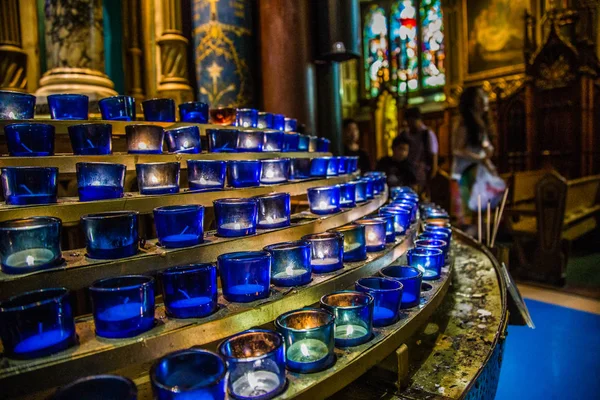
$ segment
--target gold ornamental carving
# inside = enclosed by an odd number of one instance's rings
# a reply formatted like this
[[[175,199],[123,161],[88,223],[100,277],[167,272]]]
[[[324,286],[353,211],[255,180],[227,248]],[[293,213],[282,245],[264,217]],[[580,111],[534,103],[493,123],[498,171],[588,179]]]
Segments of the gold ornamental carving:
[[[571,68],[569,63],[562,54],[558,59],[551,63],[541,63],[539,67],[539,76],[535,83],[538,88],[548,90],[566,87],[577,78],[571,71]]]
[[[2,0],[0,3],[0,89],[23,91],[27,90],[27,54],[22,48],[22,44],[20,26],[20,21],[19,4],[17,0]]]

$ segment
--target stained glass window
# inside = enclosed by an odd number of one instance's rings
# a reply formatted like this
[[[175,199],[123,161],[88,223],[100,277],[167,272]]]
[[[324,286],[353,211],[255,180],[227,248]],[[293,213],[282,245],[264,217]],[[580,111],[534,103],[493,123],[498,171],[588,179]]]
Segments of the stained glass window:
[[[444,63],[445,59],[444,36],[441,0],[421,0],[420,9],[421,29],[422,51],[421,59],[423,72],[422,80],[424,89],[440,87],[445,84],[445,72]]]
[[[407,90],[414,91],[418,89],[419,75],[419,67],[417,25],[417,14],[414,0],[401,0],[393,3],[391,10],[391,21],[390,25],[392,44],[392,76],[397,85],[397,90],[401,93],[405,93]]]
[[[363,24],[364,28],[363,34],[364,52],[365,86],[367,97],[376,97],[380,92],[383,82],[389,80],[388,41],[388,31],[387,20],[384,9],[377,5],[372,5],[369,9],[365,16]]]

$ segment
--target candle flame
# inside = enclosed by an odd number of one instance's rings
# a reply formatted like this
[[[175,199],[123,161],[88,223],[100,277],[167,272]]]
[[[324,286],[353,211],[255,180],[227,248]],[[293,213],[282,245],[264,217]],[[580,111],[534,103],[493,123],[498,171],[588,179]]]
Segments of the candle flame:
[[[272,170],[268,170],[266,173],[266,177],[269,178],[273,178],[274,176],[274,171]]]
[[[320,201],[319,206],[320,209],[325,209],[327,206],[327,202],[323,201]]]
[[[286,270],[285,270],[288,276],[292,276],[293,274],[293,267],[290,265],[286,267]]]
[[[273,151],[273,149],[271,145],[267,145],[266,148],[267,151]]]
[[[352,326],[353,325],[348,325],[346,329],[346,335],[348,336],[353,335],[351,334],[355,331],[354,330]]]
[[[260,382],[259,381],[253,372],[248,372],[247,375],[246,375],[249,386],[254,390],[255,389],[259,386]]]
[[[8,118],[11,119],[15,119],[15,115],[13,111],[10,111],[8,115]]]
[[[245,142],[245,146],[250,147],[252,147],[253,143],[251,139],[252,138],[247,138]],[[245,127],[247,127],[247,124],[244,124]]]
[[[367,239],[370,241],[375,241],[377,238],[375,233],[373,232],[369,232],[367,236]]]
[[[158,179],[155,175],[150,175],[150,179],[151,183],[156,184],[157,184],[159,180]]]
[[[402,228],[400,224],[396,222],[395,221],[394,226],[396,231],[402,231]]]
[[[139,150],[143,150],[147,149],[147,144],[144,142],[139,142],[138,144],[138,148]]]
[[[199,181],[200,181],[200,184],[206,184],[207,182],[207,180],[203,177],[201,177]]]
[[[300,347],[300,350],[303,356],[307,357],[311,354],[310,353],[306,344],[302,343]]]
[[[274,217],[272,216],[267,216],[266,218],[267,222],[272,223],[274,221]]]
[[[33,266],[35,262],[35,258],[33,256],[29,255],[25,259],[27,266]]]
[[[183,145],[182,149],[184,149],[188,147],[189,146],[189,142],[190,141],[186,140],[183,142]]]
[[[324,253],[320,251],[317,253],[317,257],[320,259],[324,259],[325,257]]]
[[[234,229],[238,230],[241,229],[241,224],[239,223],[234,223]]]

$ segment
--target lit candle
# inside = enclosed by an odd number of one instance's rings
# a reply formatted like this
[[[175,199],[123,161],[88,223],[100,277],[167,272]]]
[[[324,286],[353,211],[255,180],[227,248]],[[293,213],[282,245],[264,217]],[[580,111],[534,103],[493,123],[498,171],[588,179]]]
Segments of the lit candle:
[[[362,326],[358,325],[349,324],[347,325],[336,326],[335,331],[335,339],[354,339],[361,338],[369,334],[368,330]]]
[[[329,356],[329,350],[327,346],[322,340],[310,339],[304,339],[293,343],[288,349],[286,355],[289,361],[300,363],[310,363],[321,360]]]
[[[324,233],[307,235],[302,238],[311,244],[311,265],[314,273],[326,273],[338,270],[343,268],[343,237],[341,233],[335,232],[326,232]]]
[[[272,392],[278,388],[281,383],[278,376],[274,373],[266,370],[263,370],[254,372],[250,371],[244,374],[232,384],[232,390],[235,395],[245,398],[259,397]]]
[[[48,249],[44,248],[33,248],[25,250],[16,252],[11,254],[7,257],[5,262],[6,264],[16,268],[25,267],[34,267],[46,264],[54,260],[55,256],[54,252]]]
[[[356,291],[340,291],[323,296],[320,301],[321,307],[332,313],[335,317],[335,328],[334,333],[336,347],[342,347],[357,346],[370,340],[372,333],[373,316],[374,298],[368,293]]]

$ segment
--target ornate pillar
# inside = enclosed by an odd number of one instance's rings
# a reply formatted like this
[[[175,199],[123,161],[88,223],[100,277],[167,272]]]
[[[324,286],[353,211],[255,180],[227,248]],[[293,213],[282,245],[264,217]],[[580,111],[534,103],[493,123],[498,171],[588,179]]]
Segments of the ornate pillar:
[[[27,54],[22,48],[19,8],[19,4],[18,0],[2,0],[0,3],[0,89],[9,90],[25,91],[27,88]],[[35,30],[35,25],[30,28]]]
[[[92,99],[98,99],[116,94],[113,83],[105,74],[102,5],[102,0],[45,0],[45,21],[46,53],[48,70],[40,80],[40,87],[36,93],[39,97],[55,93],[80,93],[87,94]]]
[[[125,45],[125,57],[126,61],[125,66],[125,88],[126,94],[135,98],[137,103],[141,102],[144,98],[144,89],[142,71],[143,60],[144,56],[141,41],[142,37],[141,26],[141,4],[140,0],[125,0],[123,3],[123,15],[125,23],[123,29],[123,41]]]

